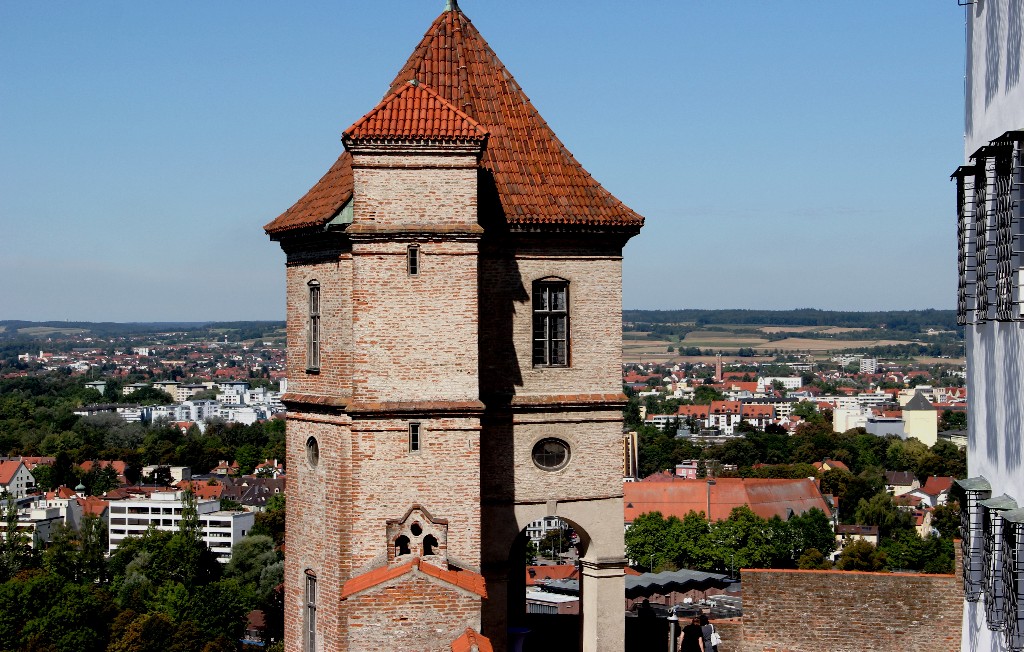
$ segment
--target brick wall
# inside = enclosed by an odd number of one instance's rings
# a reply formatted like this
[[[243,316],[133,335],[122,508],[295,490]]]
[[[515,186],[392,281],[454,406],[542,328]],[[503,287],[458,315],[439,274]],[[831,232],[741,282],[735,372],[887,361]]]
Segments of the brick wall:
[[[837,652],[860,652],[864,650],[897,650],[901,652],[935,652],[959,650],[961,637],[962,599],[958,577],[951,575],[935,575],[822,571],[742,570],[744,614],[742,628],[743,652],[816,652],[822,650]]]
[[[412,578],[402,577],[395,583],[375,588],[344,601],[348,604],[347,628],[350,652],[420,651],[427,652],[451,652],[450,644],[470,627],[478,631],[480,626],[480,600],[478,596],[419,577]]]

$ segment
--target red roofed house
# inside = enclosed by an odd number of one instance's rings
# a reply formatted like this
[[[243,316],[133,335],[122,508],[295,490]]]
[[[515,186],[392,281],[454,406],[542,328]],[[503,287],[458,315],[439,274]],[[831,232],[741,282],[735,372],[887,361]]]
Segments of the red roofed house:
[[[702,480],[681,480],[670,482],[636,482],[623,484],[626,527],[640,514],[657,511],[666,517],[673,515],[683,519],[691,511],[710,515],[713,521],[726,519],[734,507],[746,505],[759,516],[766,519],[776,515],[785,520],[795,514],[801,514],[815,507],[830,516],[832,511],[815,482],[807,479],[718,478],[712,481]]]
[[[741,403],[738,401],[712,401],[709,408],[709,427],[719,429],[726,435],[732,435],[734,427],[741,421]]]
[[[382,101],[341,135],[345,150],[320,180],[291,207],[263,228],[286,252],[287,387],[288,553],[285,562],[285,643],[288,650],[394,649],[441,650],[486,636],[503,650],[510,620],[524,616],[525,604],[504,598],[521,577],[522,555],[509,555],[527,524],[549,515],[566,519],[579,532],[584,615],[578,636],[587,652],[624,649],[624,548],[621,515],[622,460],[621,249],[643,226],[643,219],[600,185],[570,154],[454,0],[450,0],[392,82]],[[347,65],[384,54],[362,52]],[[470,591],[460,581],[477,577]],[[482,594],[495,596],[484,610]]]
[[[921,498],[921,504],[926,507],[933,507],[946,504],[950,490],[951,490],[954,478],[943,476],[931,476],[926,479],[924,485],[905,494],[909,496],[916,496]]]
[[[6,492],[10,494],[15,498],[23,498],[35,489],[35,479],[23,462],[10,460],[0,462],[0,493]]]
[[[840,470],[850,472],[849,468],[846,464],[839,460],[826,459],[820,462],[814,462],[813,465],[819,473],[824,473],[831,470]]]

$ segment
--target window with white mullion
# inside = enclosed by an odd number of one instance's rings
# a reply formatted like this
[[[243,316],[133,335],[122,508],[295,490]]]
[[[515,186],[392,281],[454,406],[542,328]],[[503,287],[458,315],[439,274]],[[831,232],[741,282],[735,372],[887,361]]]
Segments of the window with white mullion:
[[[305,626],[304,636],[305,640],[305,652],[316,652],[317,648],[316,643],[316,612],[317,608],[316,583],[316,577],[308,572],[306,575],[305,598],[305,612],[304,616]]]
[[[537,281],[533,288],[533,346],[532,357],[534,366],[569,366],[569,323],[568,300],[568,282],[561,280]]]
[[[320,306],[321,300],[320,285],[318,281],[313,280],[308,283],[308,322],[307,345],[307,370],[315,371],[320,369],[321,337]]]

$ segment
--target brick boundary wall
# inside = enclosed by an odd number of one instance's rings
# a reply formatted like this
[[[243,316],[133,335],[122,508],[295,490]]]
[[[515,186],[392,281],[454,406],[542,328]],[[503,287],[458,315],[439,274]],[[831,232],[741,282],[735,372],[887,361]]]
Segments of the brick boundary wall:
[[[960,649],[963,603],[959,576],[939,575],[834,571],[763,570],[744,569],[741,574],[743,591],[742,645],[736,645],[723,630],[723,652],[859,652],[870,650],[909,652],[955,651]]]

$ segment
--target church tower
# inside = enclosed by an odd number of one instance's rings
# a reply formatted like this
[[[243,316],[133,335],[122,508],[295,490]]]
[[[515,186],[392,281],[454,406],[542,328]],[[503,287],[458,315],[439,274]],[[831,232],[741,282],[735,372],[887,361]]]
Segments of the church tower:
[[[303,198],[264,228],[286,253],[288,353],[287,438],[289,481],[285,582],[286,651],[505,650],[508,627],[524,624],[523,531],[529,521],[555,515],[569,522],[580,537],[581,650],[623,650],[624,569],[622,528],[621,249],[644,222],[589,175],[557,138],[466,16],[453,1],[432,24],[381,102],[344,132],[342,156]]]

